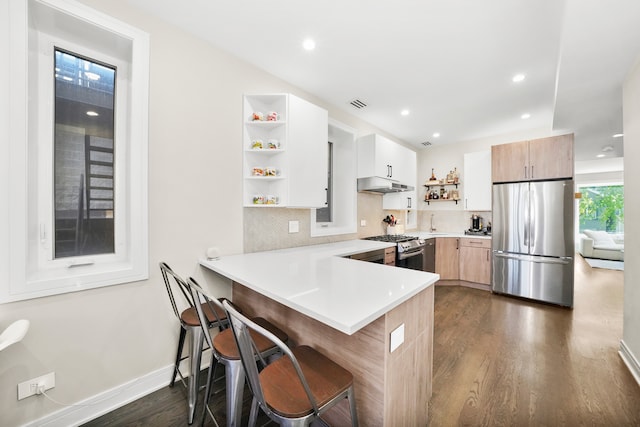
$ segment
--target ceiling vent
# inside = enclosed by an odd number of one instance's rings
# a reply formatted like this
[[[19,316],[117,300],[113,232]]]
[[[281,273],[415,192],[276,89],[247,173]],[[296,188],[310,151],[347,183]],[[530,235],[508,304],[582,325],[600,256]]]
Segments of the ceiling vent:
[[[357,99],[355,99],[349,102],[349,104],[358,109],[362,109],[368,106],[367,105],[367,104],[361,100]]]
[[[421,144],[426,147],[426,146],[430,146],[433,144],[429,141],[424,141],[426,142],[422,142]]]

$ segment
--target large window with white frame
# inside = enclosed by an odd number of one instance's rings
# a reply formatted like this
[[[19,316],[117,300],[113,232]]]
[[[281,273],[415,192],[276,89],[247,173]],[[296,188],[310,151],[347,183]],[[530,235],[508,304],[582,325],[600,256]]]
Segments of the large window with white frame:
[[[0,303],[141,280],[148,276],[147,186],[148,38],[147,34],[78,3],[65,0],[10,0],[11,65],[16,74],[24,71],[24,79],[18,79],[9,97],[13,107],[9,114],[9,166],[15,173],[9,173],[8,192],[0,192],[14,208],[8,218],[8,246],[2,249],[11,254],[6,285],[0,288]]]

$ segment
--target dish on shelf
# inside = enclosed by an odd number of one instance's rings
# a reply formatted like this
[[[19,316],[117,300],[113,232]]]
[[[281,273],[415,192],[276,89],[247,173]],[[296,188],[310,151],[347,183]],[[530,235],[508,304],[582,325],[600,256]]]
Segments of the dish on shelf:
[[[274,195],[254,195],[252,199],[252,203],[255,205],[271,205],[271,206],[280,204],[279,203],[279,197]]]
[[[280,121],[281,117],[279,113],[274,111],[272,111],[268,113],[266,117],[265,116],[262,112],[253,112],[249,118],[249,122],[255,123],[256,122],[271,122],[271,123]]]
[[[274,167],[253,167],[251,171],[251,176],[256,177],[276,177],[280,175],[280,170]]]

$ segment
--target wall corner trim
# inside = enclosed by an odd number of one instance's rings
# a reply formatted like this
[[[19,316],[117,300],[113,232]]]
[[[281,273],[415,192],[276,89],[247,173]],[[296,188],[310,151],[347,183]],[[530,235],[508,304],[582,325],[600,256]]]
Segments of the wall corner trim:
[[[631,373],[639,386],[640,384],[640,363],[623,340],[621,340],[619,354]]]

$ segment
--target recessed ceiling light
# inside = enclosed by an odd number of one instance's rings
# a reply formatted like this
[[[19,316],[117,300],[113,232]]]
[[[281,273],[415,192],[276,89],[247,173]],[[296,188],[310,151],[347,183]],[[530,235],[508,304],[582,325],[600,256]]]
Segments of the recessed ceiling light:
[[[401,111],[401,115],[404,116],[406,116],[410,114],[410,111],[407,109],[405,109]]]
[[[611,137],[615,138],[619,138],[624,136],[624,134],[620,133],[616,134],[615,134]]]
[[[309,38],[303,41],[303,47],[304,49],[309,51],[314,50],[316,45],[314,40]]]
[[[513,76],[512,81],[518,83],[518,82],[522,82],[525,78],[525,75],[523,74],[517,74]]]
[[[524,119],[528,119],[532,116],[528,113],[525,113],[521,115],[521,118]]]
[[[596,155],[597,158],[601,158],[605,157],[605,154],[600,154]]]
[[[440,133],[436,132],[435,134],[434,132],[432,136],[435,138],[436,138],[440,137]]]
[[[88,111],[87,110],[86,115],[93,117],[99,116],[100,115],[96,112],[94,111]]]

